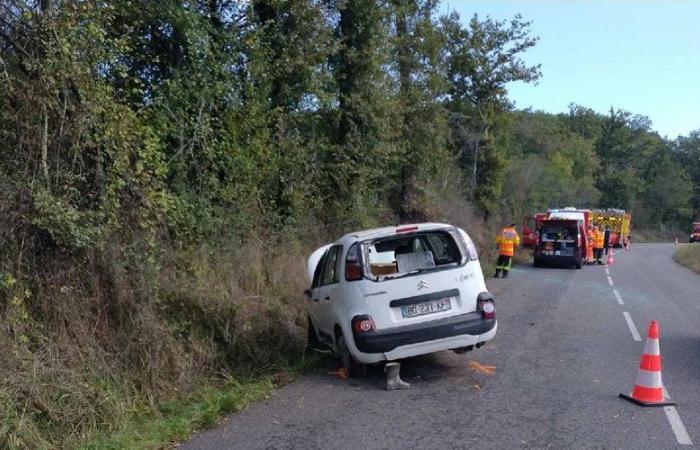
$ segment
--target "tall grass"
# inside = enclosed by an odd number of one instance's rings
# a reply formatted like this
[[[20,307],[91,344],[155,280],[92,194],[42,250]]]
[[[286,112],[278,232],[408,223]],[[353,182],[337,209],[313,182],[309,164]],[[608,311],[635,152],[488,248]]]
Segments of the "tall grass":
[[[689,269],[699,274],[700,274],[700,244],[689,243],[680,245],[672,257],[676,262]]]
[[[309,226],[275,236],[255,235],[233,242],[222,239],[186,248],[164,240],[158,249],[156,259],[150,262],[125,251],[118,243],[85,256],[55,255],[40,260],[32,283],[4,280],[0,285],[0,294],[9,301],[0,305],[0,341],[3,351],[0,367],[0,448],[16,449],[83,448],[162,448],[177,440],[185,439],[193,430],[213,424],[221,414],[238,410],[267,395],[273,387],[320,365],[317,357],[304,353],[306,330],[306,258],[315,247],[337,238],[326,230]],[[459,195],[428,195],[434,209],[425,211],[425,218],[448,222],[466,228],[481,250],[484,264],[493,259],[492,228],[475,215]]]

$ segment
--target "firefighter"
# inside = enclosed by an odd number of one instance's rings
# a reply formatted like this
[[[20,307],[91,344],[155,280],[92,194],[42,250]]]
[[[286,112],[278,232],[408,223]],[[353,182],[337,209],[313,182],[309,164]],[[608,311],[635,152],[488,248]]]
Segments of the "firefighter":
[[[520,244],[520,238],[515,228],[515,224],[511,224],[502,230],[496,238],[496,242],[498,246],[499,256],[497,261],[495,277],[498,278],[501,272],[503,272],[503,278],[506,278],[511,267],[515,247]]]
[[[611,248],[610,239],[612,231],[610,227],[606,225],[604,233],[604,250],[606,256]]]
[[[593,264],[594,260],[593,259],[593,225],[589,224],[586,231],[586,264],[588,265]]]
[[[600,225],[593,229],[592,236],[593,242],[594,256],[595,260],[598,265],[603,265],[602,258],[604,246],[604,240],[605,238],[602,225]]]

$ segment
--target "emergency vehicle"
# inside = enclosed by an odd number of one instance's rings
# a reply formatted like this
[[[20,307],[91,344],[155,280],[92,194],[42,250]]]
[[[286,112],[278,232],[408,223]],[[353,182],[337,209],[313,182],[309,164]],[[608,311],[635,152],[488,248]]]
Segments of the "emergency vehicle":
[[[597,226],[602,225],[604,229],[611,229],[608,244],[609,246],[618,247],[622,247],[628,243],[630,235],[631,215],[624,210],[620,209],[609,208],[602,210],[595,210],[591,211],[591,223]]]
[[[533,263],[535,267],[541,267],[545,265],[570,266],[580,269],[585,261],[586,249],[586,232],[583,220],[550,218],[539,222],[537,228],[538,241],[534,248]]]
[[[537,228],[542,224],[542,221],[551,219],[572,220],[577,220],[582,222],[586,230],[590,222],[590,217],[591,211],[587,209],[580,209],[573,207],[567,207],[559,209],[550,209],[545,213],[538,213],[533,216],[527,217],[524,219],[522,227],[523,242],[523,246],[535,247],[538,242],[538,237],[536,233]],[[588,247],[587,237],[583,242],[584,250]]]
[[[700,242],[700,222],[693,222],[693,231],[690,235],[689,240],[690,243],[696,242]]]
[[[522,228],[522,243],[523,247],[533,247],[536,242],[536,235],[535,237],[538,216],[545,216],[542,214],[538,214],[534,216],[527,216],[523,219]]]

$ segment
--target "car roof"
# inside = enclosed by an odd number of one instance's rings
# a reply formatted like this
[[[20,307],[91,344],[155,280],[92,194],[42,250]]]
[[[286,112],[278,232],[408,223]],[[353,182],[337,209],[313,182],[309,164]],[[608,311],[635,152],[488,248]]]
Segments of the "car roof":
[[[338,243],[361,241],[391,236],[398,234],[397,230],[415,228],[415,230],[411,230],[411,232],[427,231],[453,228],[452,225],[441,223],[419,223],[417,224],[405,224],[394,226],[377,228],[351,232],[338,239]]]

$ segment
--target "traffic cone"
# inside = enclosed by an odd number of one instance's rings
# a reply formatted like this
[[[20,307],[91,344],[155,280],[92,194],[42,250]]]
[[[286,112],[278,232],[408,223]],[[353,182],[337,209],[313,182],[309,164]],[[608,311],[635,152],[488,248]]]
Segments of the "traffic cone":
[[[620,397],[628,400],[641,406],[671,406],[676,404],[663,397],[663,388],[661,372],[662,368],[659,347],[659,326],[657,321],[652,321],[649,326],[648,331],[648,336],[640,362],[640,367],[636,383],[630,395],[620,394]]]
[[[608,247],[608,252],[607,265],[613,265],[614,261],[614,251],[612,247]]]

